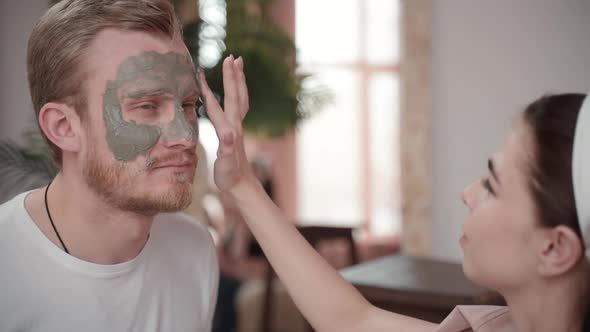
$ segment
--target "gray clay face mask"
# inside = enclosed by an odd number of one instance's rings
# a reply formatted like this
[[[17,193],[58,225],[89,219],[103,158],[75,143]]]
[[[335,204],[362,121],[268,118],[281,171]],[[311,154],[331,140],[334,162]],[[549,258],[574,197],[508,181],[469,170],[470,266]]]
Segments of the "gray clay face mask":
[[[120,161],[133,161],[140,155],[148,155],[151,150],[161,137],[165,143],[172,141],[183,139],[197,144],[198,135],[198,126],[194,104],[196,97],[197,85],[195,72],[190,58],[174,52],[163,54],[151,51],[126,59],[119,67],[116,79],[107,82],[106,89],[103,99],[103,116],[106,128],[107,142],[115,158]],[[183,103],[188,96],[194,99],[188,104],[189,110],[185,111]]]

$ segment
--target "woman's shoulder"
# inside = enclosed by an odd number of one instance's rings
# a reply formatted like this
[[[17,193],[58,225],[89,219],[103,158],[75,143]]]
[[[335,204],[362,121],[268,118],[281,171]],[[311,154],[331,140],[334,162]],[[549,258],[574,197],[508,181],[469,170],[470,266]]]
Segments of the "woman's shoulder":
[[[457,306],[438,327],[436,332],[466,332],[470,331],[483,332],[512,332],[516,330],[508,308],[503,306]]]

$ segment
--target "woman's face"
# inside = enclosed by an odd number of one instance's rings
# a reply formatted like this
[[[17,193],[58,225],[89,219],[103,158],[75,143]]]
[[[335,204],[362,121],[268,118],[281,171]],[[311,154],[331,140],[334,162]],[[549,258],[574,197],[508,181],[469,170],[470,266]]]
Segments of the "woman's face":
[[[532,155],[531,135],[528,128],[521,121],[512,131],[505,142],[489,161],[487,174],[479,180],[466,187],[463,193],[463,201],[470,211],[463,226],[464,234],[459,241],[464,252],[463,269],[469,278],[483,286],[500,291],[517,288],[531,281],[536,274],[537,257],[536,252],[541,236],[541,227],[537,221],[533,200],[528,188],[528,163]]]

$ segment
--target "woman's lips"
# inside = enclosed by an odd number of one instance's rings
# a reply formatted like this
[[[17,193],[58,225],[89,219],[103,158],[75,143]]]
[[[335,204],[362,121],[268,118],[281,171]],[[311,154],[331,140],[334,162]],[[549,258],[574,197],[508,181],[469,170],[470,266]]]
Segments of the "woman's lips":
[[[460,243],[461,247],[463,247],[467,245],[468,241],[468,240],[464,233],[460,238],[459,241],[459,245]]]

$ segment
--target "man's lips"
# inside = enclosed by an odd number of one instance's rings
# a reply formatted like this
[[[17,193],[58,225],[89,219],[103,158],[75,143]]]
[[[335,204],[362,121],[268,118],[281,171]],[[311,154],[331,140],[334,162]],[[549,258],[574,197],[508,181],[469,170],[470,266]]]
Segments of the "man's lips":
[[[151,170],[169,168],[176,168],[180,169],[191,168],[196,168],[197,163],[197,159],[195,155],[186,155],[184,156],[175,156],[177,157],[170,156],[158,159],[156,159],[154,165],[150,168]]]
[[[154,169],[165,168],[179,168],[190,167],[194,168],[196,166],[196,162],[181,162],[177,163],[172,163],[155,166]]]
[[[187,171],[196,169],[196,162],[181,162],[177,163],[171,163],[167,164],[159,165],[153,168],[152,170],[161,170],[170,169],[176,171]]]

